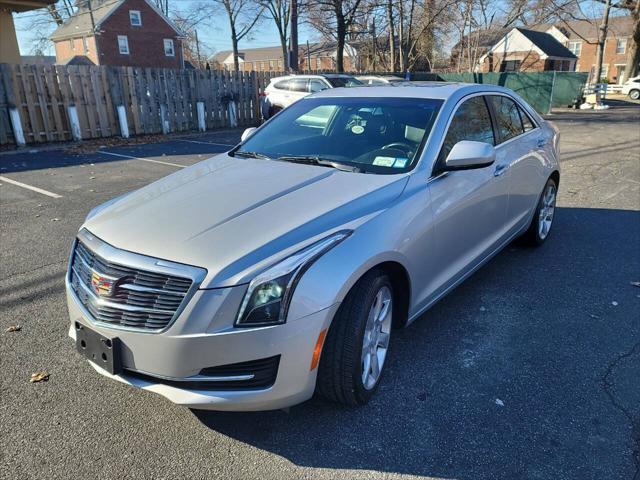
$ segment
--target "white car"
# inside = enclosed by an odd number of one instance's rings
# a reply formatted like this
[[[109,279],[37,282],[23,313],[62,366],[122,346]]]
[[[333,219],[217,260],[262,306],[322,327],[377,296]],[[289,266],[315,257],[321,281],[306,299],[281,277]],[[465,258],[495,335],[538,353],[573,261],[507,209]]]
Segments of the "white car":
[[[262,106],[262,114],[264,119],[268,119],[283,109],[295,102],[308,95],[328,89],[342,87],[359,86],[363,83],[349,75],[339,74],[325,74],[323,75],[292,75],[272,78],[269,84],[264,91],[264,100]]]
[[[631,78],[624,83],[621,92],[624,95],[628,95],[630,99],[636,100],[640,99],[640,75],[635,77]]]
[[[355,77],[360,81],[366,85],[387,85],[395,83],[405,82],[406,80],[400,77],[394,76],[369,75],[368,75],[362,76]]]

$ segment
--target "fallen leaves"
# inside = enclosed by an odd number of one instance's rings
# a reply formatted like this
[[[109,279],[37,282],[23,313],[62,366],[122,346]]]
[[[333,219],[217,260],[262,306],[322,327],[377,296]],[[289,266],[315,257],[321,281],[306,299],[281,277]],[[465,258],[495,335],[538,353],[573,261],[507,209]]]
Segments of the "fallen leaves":
[[[43,372],[37,372],[32,374],[30,378],[30,383],[36,383],[46,381],[50,380],[49,379],[50,374],[46,372],[42,371]]]
[[[5,329],[6,332],[17,332],[21,331],[21,326],[19,325],[12,325]]]

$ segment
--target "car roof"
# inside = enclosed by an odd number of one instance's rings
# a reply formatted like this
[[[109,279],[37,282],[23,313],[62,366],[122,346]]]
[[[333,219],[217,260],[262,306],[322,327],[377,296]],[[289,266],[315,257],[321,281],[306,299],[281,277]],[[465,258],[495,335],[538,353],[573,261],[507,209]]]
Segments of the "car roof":
[[[479,92],[513,93],[509,89],[495,85],[446,82],[439,82],[417,81],[415,82],[398,82],[382,85],[353,86],[348,88],[344,88],[328,89],[311,95],[310,97],[316,98],[321,97],[382,97],[415,98],[441,99],[446,100],[454,96],[462,96]]]
[[[318,79],[327,78],[348,78],[350,79],[355,77],[345,74],[291,74],[293,75],[288,75],[270,78],[270,83],[278,81],[295,78],[320,78]]]

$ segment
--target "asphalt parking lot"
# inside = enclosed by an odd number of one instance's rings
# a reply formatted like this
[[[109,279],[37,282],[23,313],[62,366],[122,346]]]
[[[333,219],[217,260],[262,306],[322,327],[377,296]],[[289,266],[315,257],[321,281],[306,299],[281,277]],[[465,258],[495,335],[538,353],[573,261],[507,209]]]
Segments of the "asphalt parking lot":
[[[541,249],[528,249],[513,244],[411,326],[394,334],[388,370],[376,397],[365,408],[345,408],[314,399],[287,412],[238,413],[194,412],[171,404],[163,398],[102,378],[76,352],[67,334],[68,322],[64,293],[64,275],[71,242],[87,212],[95,205],[227,149],[239,139],[240,131],[214,132],[155,144],[103,148],[94,153],[70,154],[63,151],[25,152],[0,155],[0,478],[86,478],[360,479],[427,477],[450,479],[640,479],[640,288],[631,284],[640,278],[640,106],[616,101],[609,111],[557,112],[550,117],[562,131],[562,173],[556,221],[552,235]],[[29,383],[32,372],[50,372],[49,382]],[[12,325],[21,325],[20,332],[4,331]]]

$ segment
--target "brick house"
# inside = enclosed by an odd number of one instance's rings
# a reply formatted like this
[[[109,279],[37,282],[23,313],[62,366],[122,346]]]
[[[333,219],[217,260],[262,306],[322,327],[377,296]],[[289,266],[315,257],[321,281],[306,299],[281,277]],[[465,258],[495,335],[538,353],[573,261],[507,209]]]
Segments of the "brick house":
[[[55,46],[57,64],[80,64],[172,68],[184,68],[182,44],[183,36],[179,29],[149,0],[92,0],[92,10],[82,7],[50,36]]]
[[[241,71],[275,71],[280,72],[284,71],[283,55],[281,46],[244,49],[239,50],[239,63]],[[336,51],[334,43],[311,43],[307,52],[307,45],[299,46],[299,71],[335,71],[335,63]],[[233,51],[221,51],[212,57],[211,61],[215,68],[226,70],[234,70]],[[345,45],[344,56],[344,71],[355,71],[357,67],[358,54],[355,48],[350,45]]]
[[[573,71],[576,65],[577,57],[553,36],[548,33],[520,28],[513,28],[503,36],[483,55],[479,59],[476,68],[476,72],[507,72],[511,71],[522,72],[565,71]]]
[[[578,58],[576,71],[587,72],[593,77],[595,70],[597,51],[598,28],[601,22],[600,18],[588,21],[584,20],[572,21],[556,25],[539,25],[536,29],[543,29],[569,48]],[[632,43],[633,27],[633,20],[630,15],[610,17],[603,58],[602,79],[606,79],[613,83],[622,83],[626,80],[625,69],[627,58],[627,48]],[[591,77],[589,81],[595,81]]]

